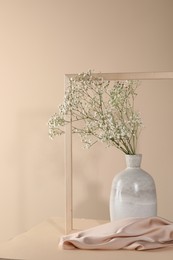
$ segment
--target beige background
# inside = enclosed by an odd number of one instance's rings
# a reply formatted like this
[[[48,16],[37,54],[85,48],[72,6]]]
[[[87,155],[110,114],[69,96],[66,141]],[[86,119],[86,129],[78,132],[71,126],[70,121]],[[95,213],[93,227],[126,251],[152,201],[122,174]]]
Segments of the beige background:
[[[63,82],[65,73],[73,73],[85,71],[91,68],[99,72],[166,71],[173,71],[173,36],[172,32],[173,24],[173,0],[33,0],[0,0],[0,115],[0,213],[0,241],[4,241],[26,230],[32,226],[51,216],[64,216],[64,158],[63,137],[52,142],[48,137],[46,124],[50,115],[56,111],[57,105],[62,101],[64,89]],[[140,88],[137,102],[146,126],[141,136],[140,143],[140,150],[143,154],[143,167],[150,172],[156,181],[158,196],[158,214],[162,216],[173,220],[172,198],[173,194],[172,188],[173,178],[172,172],[173,122],[172,116],[173,106],[173,87],[171,82],[155,83],[148,84]],[[101,218],[108,218],[108,205],[109,191],[113,175],[124,167],[124,159],[122,154],[115,149],[105,150],[104,146],[95,148],[91,151],[82,151],[77,139],[74,151],[75,173],[75,216],[83,216]]]

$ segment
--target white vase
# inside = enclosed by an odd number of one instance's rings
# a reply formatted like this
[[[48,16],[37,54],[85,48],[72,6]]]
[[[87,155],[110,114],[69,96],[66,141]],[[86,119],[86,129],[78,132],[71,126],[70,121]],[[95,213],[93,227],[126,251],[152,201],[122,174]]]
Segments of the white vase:
[[[111,221],[118,219],[126,218],[131,217],[142,217],[157,216],[157,201],[155,184],[153,178],[146,172],[140,168],[141,163],[142,155],[138,154],[136,155],[125,155],[126,159],[127,168],[123,171],[116,175],[113,180],[112,185],[110,197],[110,217]]]

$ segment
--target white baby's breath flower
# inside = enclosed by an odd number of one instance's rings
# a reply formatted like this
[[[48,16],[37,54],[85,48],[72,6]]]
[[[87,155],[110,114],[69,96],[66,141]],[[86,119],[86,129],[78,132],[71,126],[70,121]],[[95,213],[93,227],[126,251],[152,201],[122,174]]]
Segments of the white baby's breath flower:
[[[138,86],[139,82],[135,80],[127,80],[111,82],[103,80],[103,77],[96,77],[90,72],[80,74],[70,79],[65,93],[64,102],[59,107],[59,111],[52,116],[48,122],[49,130],[49,134],[51,138],[64,132],[61,128],[71,122],[67,119],[70,117],[72,121],[72,133],[76,133],[80,135],[82,141],[87,149],[99,141],[106,143],[107,146],[114,146],[127,154],[135,154],[138,139],[141,129],[143,126],[140,114],[134,110],[134,101],[136,94],[136,89]]]

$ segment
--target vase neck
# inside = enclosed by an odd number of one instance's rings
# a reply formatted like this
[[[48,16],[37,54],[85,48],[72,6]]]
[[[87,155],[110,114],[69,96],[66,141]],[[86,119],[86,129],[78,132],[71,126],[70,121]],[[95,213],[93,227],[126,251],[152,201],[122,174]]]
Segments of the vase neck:
[[[129,169],[129,167],[132,168],[139,168],[141,165],[142,156],[141,154],[137,154],[135,155],[125,155],[126,160],[126,164]]]

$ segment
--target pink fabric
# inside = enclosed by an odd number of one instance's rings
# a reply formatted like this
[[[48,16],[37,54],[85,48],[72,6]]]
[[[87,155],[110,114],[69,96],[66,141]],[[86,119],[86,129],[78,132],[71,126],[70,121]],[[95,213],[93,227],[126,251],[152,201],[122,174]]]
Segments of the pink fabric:
[[[147,218],[131,218],[120,220],[115,221],[101,225],[97,226],[93,228],[68,235],[62,237],[60,241],[59,246],[63,249],[88,249],[111,250],[123,249],[132,250],[147,250],[156,249],[160,248],[173,247],[173,222],[167,220],[159,217],[149,217]]]

